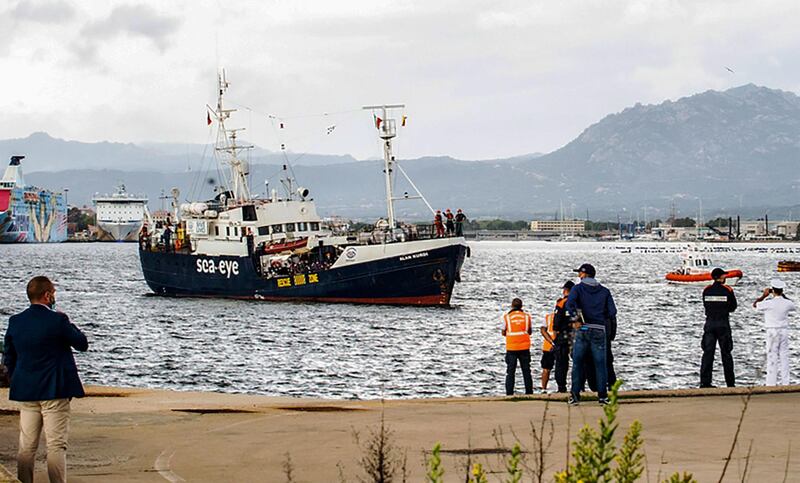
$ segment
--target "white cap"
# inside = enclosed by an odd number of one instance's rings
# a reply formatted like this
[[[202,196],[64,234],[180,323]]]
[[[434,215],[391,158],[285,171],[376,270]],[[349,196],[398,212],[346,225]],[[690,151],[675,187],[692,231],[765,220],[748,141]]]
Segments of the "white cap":
[[[770,283],[772,288],[777,289],[783,290],[786,286],[785,282],[781,280],[776,278],[777,279],[772,279]]]

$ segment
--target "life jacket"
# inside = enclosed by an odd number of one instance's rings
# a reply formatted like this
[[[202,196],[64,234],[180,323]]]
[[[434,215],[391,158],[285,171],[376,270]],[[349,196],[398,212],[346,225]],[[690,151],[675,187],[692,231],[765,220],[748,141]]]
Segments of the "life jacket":
[[[434,219],[435,223],[440,224],[442,223],[442,218],[441,214],[436,214]]]
[[[512,351],[529,350],[531,344],[529,331],[531,327],[531,316],[527,313],[521,310],[514,310],[504,315],[505,328],[506,332],[506,351]]]
[[[454,215],[450,212],[447,212],[445,215],[448,221],[452,221],[454,219]]]
[[[555,313],[548,313],[545,318],[546,320],[546,331],[550,336],[553,341],[556,337],[556,332],[553,325],[555,318]],[[544,352],[548,352],[552,350],[553,346],[547,339],[543,339],[542,349]]]

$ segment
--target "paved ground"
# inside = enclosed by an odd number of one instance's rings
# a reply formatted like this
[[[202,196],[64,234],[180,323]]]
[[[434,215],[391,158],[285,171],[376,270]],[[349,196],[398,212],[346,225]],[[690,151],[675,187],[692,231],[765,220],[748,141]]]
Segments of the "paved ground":
[[[284,468],[289,454],[294,470],[294,482],[329,481],[356,481],[362,470],[358,462],[365,454],[360,448],[379,424],[382,412],[392,435],[392,445],[406,453],[409,481],[423,480],[425,452],[441,441],[447,481],[462,481],[467,449],[472,448],[476,458],[496,472],[505,467],[498,453],[512,446],[516,435],[526,447],[531,445],[530,422],[538,422],[548,404],[545,400],[482,398],[393,401],[365,401],[314,400],[235,395],[89,387],[89,397],[74,401],[69,454],[69,477],[71,482],[144,481],[287,481]],[[717,481],[734,435],[743,404],[741,396],[721,388],[699,397],[700,391],[656,391],[627,393],[621,405],[619,438],[635,418],[643,423],[650,482],[678,470],[693,472],[699,481]],[[793,448],[787,481],[800,481],[800,392],[753,394],[743,425],[740,440],[725,481],[741,481],[745,455],[751,442],[750,482],[783,481],[790,441]],[[599,405],[588,402],[570,410],[561,400],[549,403],[549,414],[555,431],[548,457],[548,476],[564,466],[567,434],[575,434],[583,423],[594,424],[602,413]],[[14,472],[18,421],[13,404],[7,401],[7,389],[0,394],[0,462]],[[37,466],[37,481],[47,481],[42,461]]]

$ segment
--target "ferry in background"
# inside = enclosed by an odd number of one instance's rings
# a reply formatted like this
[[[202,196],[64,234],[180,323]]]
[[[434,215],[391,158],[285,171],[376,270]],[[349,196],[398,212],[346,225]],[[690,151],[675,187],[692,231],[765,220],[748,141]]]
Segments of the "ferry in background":
[[[144,222],[148,215],[147,205],[148,199],[144,196],[139,196],[127,193],[124,184],[120,183],[115,193],[111,195],[95,195],[92,200],[95,207],[98,230],[95,237],[101,241],[137,241]]]
[[[26,156],[12,156],[9,164],[0,183],[0,243],[33,243],[62,242],[67,239],[67,206],[64,194],[25,184],[20,161]]]

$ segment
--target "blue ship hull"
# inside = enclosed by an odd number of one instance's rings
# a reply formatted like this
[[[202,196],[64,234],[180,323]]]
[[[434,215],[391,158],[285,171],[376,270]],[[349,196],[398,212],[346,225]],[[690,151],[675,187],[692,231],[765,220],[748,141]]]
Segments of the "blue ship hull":
[[[460,278],[460,270],[468,250],[464,244],[455,244],[429,250],[421,257],[396,256],[324,270],[271,278],[260,277],[252,258],[245,256],[212,256],[140,250],[140,260],[145,280],[155,294],[169,296],[192,296],[283,301],[307,301],[430,306],[449,305],[454,285]]]
[[[0,243],[33,243],[62,242],[67,239],[67,207],[62,194],[31,187],[26,188],[16,187],[9,190],[0,190]]]

